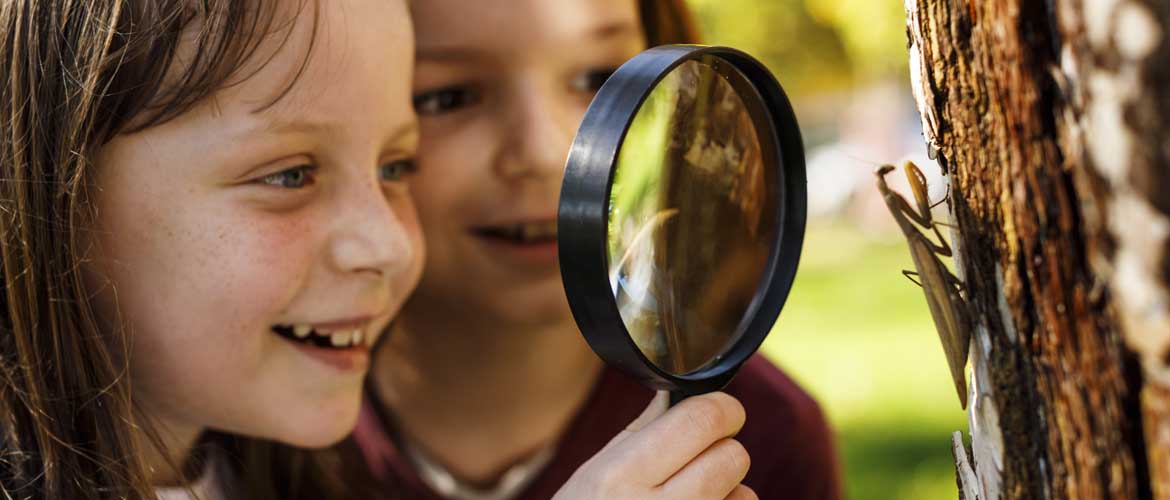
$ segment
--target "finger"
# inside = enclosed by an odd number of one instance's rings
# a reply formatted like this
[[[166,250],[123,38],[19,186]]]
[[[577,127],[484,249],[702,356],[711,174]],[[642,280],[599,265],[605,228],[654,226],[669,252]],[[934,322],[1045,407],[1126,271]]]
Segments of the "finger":
[[[730,495],[739,485],[746,475],[750,466],[750,457],[742,444],[730,437],[719,441],[703,452],[662,485],[659,489],[663,494],[663,498],[680,499],[684,498],[703,499],[721,499]]]
[[[622,441],[632,434],[642,429],[648,424],[666,412],[669,408],[669,401],[670,395],[669,391],[658,391],[648,405],[637,418],[627,425],[626,429],[620,432],[605,445],[598,453],[599,454],[612,448],[618,443]]]
[[[724,499],[727,500],[759,500],[757,494],[750,488],[744,485],[740,484]]]
[[[613,456],[620,470],[637,470],[640,481],[649,486],[661,485],[717,441],[735,435],[743,425],[745,418],[743,406],[735,399],[723,393],[712,393],[688,398],[637,432],[632,433],[613,445]]]

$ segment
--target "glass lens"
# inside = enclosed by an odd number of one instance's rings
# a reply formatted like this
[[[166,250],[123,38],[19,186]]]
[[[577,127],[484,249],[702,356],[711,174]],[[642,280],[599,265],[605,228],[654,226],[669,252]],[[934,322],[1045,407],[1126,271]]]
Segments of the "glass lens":
[[[653,89],[636,114],[620,148],[609,200],[608,237],[609,279],[623,321],[631,337],[646,358],[665,371],[680,375],[698,370],[718,360],[737,340],[766,270],[768,258],[777,232],[775,172],[770,172],[761,152],[761,140],[771,140],[771,130],[759,131],[753,118],[761,116],[759,99],[745,79],[727,63],[710,56],[678,65]]]

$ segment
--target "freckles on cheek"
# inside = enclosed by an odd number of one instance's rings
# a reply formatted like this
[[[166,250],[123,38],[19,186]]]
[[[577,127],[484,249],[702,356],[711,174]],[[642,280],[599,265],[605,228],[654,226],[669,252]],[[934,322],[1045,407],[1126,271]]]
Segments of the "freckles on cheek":
[[[282,306],[295,295],[303,281],[308,275],[320,249],[314,248],[315,237],[310,224],[295,220],[285,220],[279,217],[275,217],[244,226],[244,228],[227,246],[236,249],[236,258],[242,268],[240,278],[247,276],[247,283],[239,283],[254,300],[275,306]]]
[[[177,246],[171,259],[173,271],[163,286],[171,297],[178,298],[182,302],[166,301],[176,307],[174,313],[184,324],[205,325],[212,317],[226,332],[265,331],[294,297],[305,278],[312,263],[313,254],[306,236],[307,227],[293,223],[286,218],[257,212],[237,205],[228,210],[203,211],[198,220],[191,218],[181,225],[191,230],[179,232],[169,246]]]

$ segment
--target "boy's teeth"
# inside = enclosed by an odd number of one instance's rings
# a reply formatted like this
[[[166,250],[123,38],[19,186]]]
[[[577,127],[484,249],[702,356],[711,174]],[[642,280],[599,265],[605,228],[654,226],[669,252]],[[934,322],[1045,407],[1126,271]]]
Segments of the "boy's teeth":
[[[528,244],[532,242],[553,240],[557,238],[557,220],[546,220],[537,222],[523,222],[506,226],[485,227],[481,232],[489,237],[500,238]]]
[[[554,239],[556,236],[556,221],[544,221],[540,222],[521,223],[507,226],[499,227],[488,231],[498,236],[520,242],[528,243],[536,241]]]
[[[313,329],[310,325],[295,325],[293,328],[294,335],[298,338],[306,338],[312,333]]]
[[[556,221],[546,221],[542,222],[522,224],[522,236],[525,241],[531,241],[540,238],[552,238],[556,236]]]
[[[359,330],[355,330],[352,335],[352,343],[355,345],[361,345],[363,340],[363,333]]]
[[[350,344],[351,336],[351,331],[339,331],[331,334],[331,342],[334,347],[341,347],[346,346]]]

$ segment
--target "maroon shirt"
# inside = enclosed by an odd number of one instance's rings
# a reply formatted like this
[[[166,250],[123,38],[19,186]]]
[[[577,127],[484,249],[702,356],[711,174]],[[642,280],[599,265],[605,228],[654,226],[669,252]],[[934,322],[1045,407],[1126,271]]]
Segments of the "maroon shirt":
[[[751,455],[751,467],[744,483],[753,489],[761,499],[840,499],[841,490],[836,453],[831,432],[817,403],[790,378],[759,354],[748,361],[724,391],[738,399],[746,409],[747,421],[737,437]],[[548,500],[565,483],[578,467],[595,454],[614,436],[623,430],[648,404],[654,393],[618,370],[606,367],[589,400],[558,443],[555,457],[516,500]],[[387,420],[366,401],[354,437],[374,477],[385,484],[385,497],[400,500],[444,500],[421,481],[407,458],[396,449],[386,425]]]

